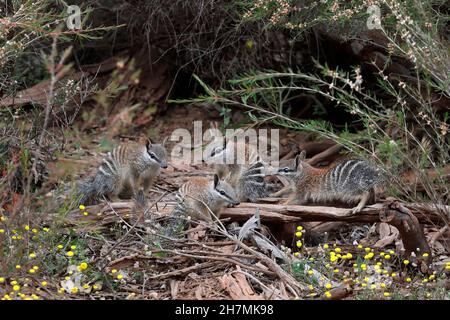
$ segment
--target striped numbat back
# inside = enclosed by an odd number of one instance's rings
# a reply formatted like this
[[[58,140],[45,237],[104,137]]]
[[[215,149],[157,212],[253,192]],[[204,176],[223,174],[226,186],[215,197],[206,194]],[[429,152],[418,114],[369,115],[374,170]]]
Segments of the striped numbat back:
[[[342,191],[349,194],[358,195],[375,187],[384,181],[384,177],[380,169],[363,160],[351,159],[353,160],[347,160],[340,163],[330,169],[326,176],[327,184],[329,186],[335,191]]]
[[[88,205],[104,197],[108,198],[110,194],[118,193],[121,186],[121,167],[124,162],[127,153],[126,146],[122,145],[115,148],[104,157],[95,175],[88,180],[79,184],[78,188],[81,198],[78,203]]]
[[[269,193],[267,184],[264,179],[266,175],[265,171],[265,165],[263,162],[259,161],[247,168],[240,173],[239,181],[236,186],[237,192],[239,197],[241,201],[245,201],[256,202],[257,199],[267,197]]]
[[[317,183],[316,188],[312,187],[309,193],[309,197],[316,201],[329,201],[336,200],[344,202],[357,202],[365,192],[374,190],[377,186],[381,186],[385,182],[385,177],[381,169],[364,160],[353,159],[342,161],[324,172],[324,175],[319,175],[319,180]]]
[[[106,176],[118,178],[120,171],[121,164],[125,162],[125,158],[127,153],[127,147],[124,145],[120,145],[107,154],[102,160],[102,163],[98,170],[101,173]]]
[[[176,195],[177,204],[176,205],[168,218],[168,221],[164,229],[164,234],[169,237],[173,237],[183,231],[187,224],[187,219],[190,214],[197,213],[197,216],[204,214],[202,204],[197,201],[197,199],[208,204],[208,186],[210,182],[208,179],[195,177],[188,181],[181,186]]]
[[[237,145],[232,144],[228,144],[225,149],[214,150],[214,155],[212,156],[227,163],[215,164],[215,172],[226,179],[235,189],[238,197],[240,201],[245,201],[256,202],[258,198],[263,198],[269,196],[268,187],[264,179],[266,175],[265,173],[266,165],[260,158],[256,147],[250,144],[241,142]],[[232,154],[234,158],[228,159]],[[232,148],[237,148],[231,152],[230,152]]]
[[[214,215],[218,216],[220,208],[225,204],[238,205],[239,201],[233,188],[225,181],[219,179],[218,175],[214,175],[214,180],[199,177],[193,178],[180,187],[177,197],[177,204],[170,216],[168,225],[165,232],[168,236],[173,235],[183,229],[186,224],[188,216],[195,220],[205,220],[210,222],[214,221],[211,216],[211,211]]]

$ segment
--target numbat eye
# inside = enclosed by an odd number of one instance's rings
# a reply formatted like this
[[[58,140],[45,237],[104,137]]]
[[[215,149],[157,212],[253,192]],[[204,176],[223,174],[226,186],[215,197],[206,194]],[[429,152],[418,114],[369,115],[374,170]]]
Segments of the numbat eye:
[[[283,168],[283,172],[289,172],[289,168]]]
[[[155,154],[154,153],[150,153],[150,157],[153,158],[155,158]]]
[[[222,195],[225,195],[225,192],[224,191],[220,191],[221,196]]]

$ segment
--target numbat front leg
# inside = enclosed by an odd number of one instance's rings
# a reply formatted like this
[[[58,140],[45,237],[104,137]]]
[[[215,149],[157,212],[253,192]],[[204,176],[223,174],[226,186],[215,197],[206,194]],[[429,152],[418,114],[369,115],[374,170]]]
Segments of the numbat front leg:
[[[367,191],[363,193],[362,197],[357,206],[352,209],[351,208],[350,215],[351,215],[355,214],[361,211],[366,205],[369,199],[370,199],[371,193],[370,191]]]
[[[278,197],[282,196],[287,193],[290,192],[292,192],[292,187],[290,186],[286,186],[284,187],[278,191],[269,195],[272,197]]]

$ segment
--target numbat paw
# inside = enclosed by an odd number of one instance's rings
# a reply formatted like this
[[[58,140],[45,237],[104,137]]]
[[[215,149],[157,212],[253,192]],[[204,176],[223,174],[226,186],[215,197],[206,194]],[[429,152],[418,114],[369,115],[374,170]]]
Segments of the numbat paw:
[[[272,193],[268,195],[268,197],[273,198],[277,198],[280,196],[276,193]]]
[[[145,207],[146,205],[146,201],[144,193],[141,190],[140,193],[139,191],[135,197],[135,201],[138,202],[136,203],[142,207]]]
[[[349,215],[353,215],[358,213],[361,212],[364,207],[365,206],[357,206],[353,208],[349,211]]]

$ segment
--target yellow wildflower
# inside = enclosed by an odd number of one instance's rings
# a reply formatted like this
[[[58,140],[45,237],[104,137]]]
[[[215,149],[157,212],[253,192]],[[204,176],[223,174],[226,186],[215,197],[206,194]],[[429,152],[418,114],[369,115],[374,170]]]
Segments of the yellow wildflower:
[[[82,262],[79,266],[81,270],[86,270],[88,266],[86,262]]]

